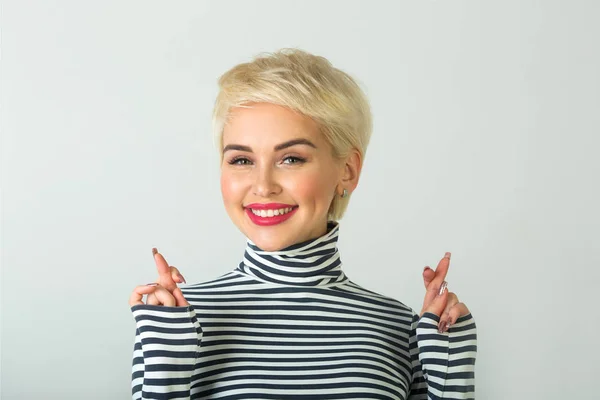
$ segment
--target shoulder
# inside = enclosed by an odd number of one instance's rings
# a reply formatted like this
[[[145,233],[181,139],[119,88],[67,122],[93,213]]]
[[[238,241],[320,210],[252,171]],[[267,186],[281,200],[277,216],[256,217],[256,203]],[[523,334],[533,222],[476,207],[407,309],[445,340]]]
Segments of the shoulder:
[[[368,289],[348,279],[345,284],[338,287],[337,289],[345,293],[349,296],[359,299],[365,303],[381,309],[407,316],[413,317],[415,313],[413,309],[402,302],[396,299]]]
[[[183,285],[180,287],[185,296],[187,293],[191,294],[199,292],[209,292],[213,291],[216,292],[226,290],[227,288],[247,284],[250,280],[245,276],[234,270],[212,279],[193,284]]]

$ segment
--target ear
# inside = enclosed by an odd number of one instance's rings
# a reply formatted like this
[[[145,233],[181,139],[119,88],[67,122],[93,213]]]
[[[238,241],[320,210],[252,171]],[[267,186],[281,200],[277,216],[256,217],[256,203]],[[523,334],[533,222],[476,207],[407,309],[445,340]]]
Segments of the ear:
[[[340,184],[340,194],[344,188],[350,193],[354,191],[358,184],[360,174],[362,167],[362,159],[360,154],[358,150],[352,149],[349,155],[345,158]]]

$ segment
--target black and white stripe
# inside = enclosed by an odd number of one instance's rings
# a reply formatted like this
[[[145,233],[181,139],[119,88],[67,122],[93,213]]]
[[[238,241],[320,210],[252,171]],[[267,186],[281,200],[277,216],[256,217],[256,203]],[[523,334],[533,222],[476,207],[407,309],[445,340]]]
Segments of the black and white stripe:
[[[327,233],[319,238],[293,245],[283,250],[271,252],[263,251],[252,242],[248,241],[243,260],[238,267],[240,271],[266,282],[288,285],[305,286],[323,286],[342,282],[347,279],[341,268],[342,264],[337,247],[339,224],[329,223]]]
[[[357,399],[474,399],[474,367],[476,351],[476,329],[472,315],[463,316],[444,335],[437,332],[438,317],[428,313],[419,319],[412,309],[397,301],[365,289],[349,280],[343,273],[337,248],[338,226],[333,224],[325,236],[276,252],[264,252],[249,241],[242,263],[233,271],[212,281],[182,288],[190,307],[168,307],[141,305],[132,307],[137,326],[133,363],[132,394],[133,399]]]

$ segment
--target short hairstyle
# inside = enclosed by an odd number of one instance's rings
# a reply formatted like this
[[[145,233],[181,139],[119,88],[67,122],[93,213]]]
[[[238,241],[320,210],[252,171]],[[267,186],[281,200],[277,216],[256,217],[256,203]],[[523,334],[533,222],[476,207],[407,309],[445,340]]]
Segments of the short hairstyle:
[[[363,161],[372,131],[372,117],[368,99],[355,80],[348,74],[336,68],[324,57],[315,55],[299,49],[285,48],[272,53],[261,53],[250,62],[239,64],[223,74],[218,80],[219,90],[215,103],[212,120],[214,137],[217,142],[222,157],[223,144],[222,134],[232,108],[245,106],[251,103],[270,103],[286,107],[311,118],[317,123],[326,140],[332,147],[334,157],[340,159],[349,155],[352,149],[357,149]],[[328,212],[328,220],[340,220],[347,207],[350,196],[344,198],[335,195]]]

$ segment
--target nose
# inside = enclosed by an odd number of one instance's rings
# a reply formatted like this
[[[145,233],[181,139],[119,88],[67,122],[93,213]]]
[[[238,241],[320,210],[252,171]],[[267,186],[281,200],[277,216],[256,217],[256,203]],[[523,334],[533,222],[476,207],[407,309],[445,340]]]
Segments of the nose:
[[[261,168],[256,168],[255,173],[253,187],[253,193],[254,195],[267,198],[279,194],[281,190],[281,186],[277,182],[276,174],[272,168],[266,167]]]

